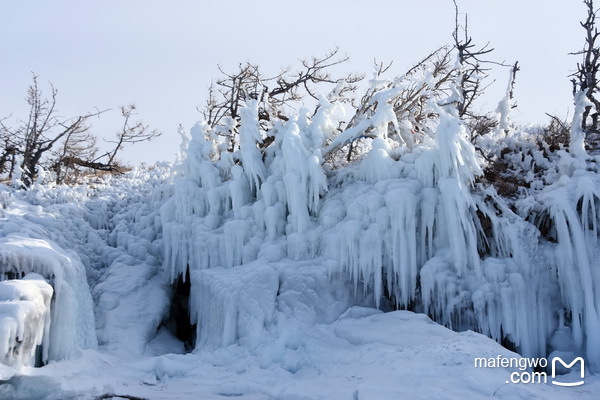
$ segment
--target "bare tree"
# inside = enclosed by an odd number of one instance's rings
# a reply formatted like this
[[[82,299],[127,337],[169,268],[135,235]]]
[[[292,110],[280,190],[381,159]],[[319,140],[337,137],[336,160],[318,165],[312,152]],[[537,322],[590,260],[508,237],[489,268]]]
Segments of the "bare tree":
[[[585,133],[587,143],[596,146],[600,132],[599,126],[600,102],[597,98],[598,88],[598,72],[600,68],[600,48],[597,42],[599,33],[595,23],[597,10],[594,9],[593,0],[583,0],[587,10],[586,19],[579,24],[584,28],[586,35],[585,43],[582,50],[570,54],[582,56],[582,60],[577,65],[577,71],[572,75],[573,93],[574,97],[579,92],[583,92],[592,105],[587,106],[584,111],[581,127]]]
[[[153,140],[154,139],[161,135],[161,132],[154,130],[150,130],[148,125],[146,125],[140,120],[133,122],[132,119],[137,108],[135,104],[131,104],[127,106],[121,106],[120,110],[124,121],[121,130],[117,133],[115,141],[114,139],[107,142],[115,144],[114,148],[104,155],[107,159],[106,164],[111,165],[115,163],[117,154],[123,149],[126,144],[131,144]]]
[[[12,138],[10,145],[4,148],[4,153],[20,154],[23,160],[19,166],[24,172],[22,180],[28,186],[32,184],[41,164],[50,153],[58,147],[61,142],[85,134],[89,129],[88,120],[105,112],[98,110],[69,118],[59,116],[56,108],[57,96],[58,91],[51,85],[51,92],[49,98],[44,96],[38,84],[38,77],[33,74],[33,82],[28,88],[26,100],[29,107],[29,113],[26,121],[19,120],[16,128],[9,127],[2,121],[0,127],[4,138]]]
[[[80,132],[73,132],[67,135],[61,144],[54,153],[54,159],[52,163],[52,168],[55,173],[55,183],[73,183],[77,181],[85,170],[79,165],[68,161],[75,159],[87,160],[94,159],[98,149],[96,145],[97,139],[87,130]]]
[[[470,111],[474,101],[482,94],[485,89],[483,86],[483,80],[487,77],[489,69],[483,67],[483,63],[490,63],[490,61],[483,61],[482,56],[491,53],[494,49],[489,47],[489,43],[479,48],[477,48],[468,32],[468,15],[465,14],[464,26],[461,27],[459,23],[459,9],[456,0],[453,0],[455,8],[455,28],[452,35],[455,47],[458,53],[458,62],[461,68],[457,83],[457,89],[459,90],[461,98],[458,102],[457,106],[459,117],[470,116]]]
[[[154,130],[150,130],[148,125],[139,120],[133,122],[133,118],[136,114],[134,110],[138,109],[134,103],[129,105],[120,107],[121,114],[123,118],[123,123],[114,140],[107,140],[105,141],[114,145],[111,149],[96,157],[97,151],[94,137],[86,139],[82,137],[72,141],[70,149],[74,149],[76,151],[64,151],[63,156],[59,158],[59,162],[64,168],[79,172],[81,168],[109,172],[122,172],[124,168],[117,159],[117,156],[127,144],[133,144],[141,142],[150,141],[161,135],[161,132]]]
[[[161,134],[155,130],[151,130],[140,121],[133,122],[136,106],[132,105],[121,107],[121,113],[124,119],[123,125],[115,140],[108,141],[114,145],[112,149],[98,156],[97,139],[91,132],[89,122],[92,117],[96,117],[110,110],[97,110],[69,118],[60,116],[56,108],[58,91],[50,84],[51,91],[49,97],[45,97],[38,84],[38,77],[34,74],[32,83],[28,88],[26,100],[29,107],[29,112],[26,120],[17,120],[16,126],[9,126],[5,118],[0,121],[0,173],[7,173],[10,179],[16,167],[21,168],[24,172],[21,179],[26,186],[30,186],[34,181],[41,168],[50,169],[56,174],[55,180],[58,183],[75,181],[80,174],[86,170],[96,170],[112,172],[120,172],[122,168],[117,161],[117,155],[125,145],[150,140]],[[22,160],[17,167],[16,163],[17,157]]]
[[[14,136],[5,128],[4,121],[9,118],[7,117],[0,120],[0,174],[8,173],[9,178],[11,178],[15,167],[16,159],[16,155],[18,151],[17,145]]]

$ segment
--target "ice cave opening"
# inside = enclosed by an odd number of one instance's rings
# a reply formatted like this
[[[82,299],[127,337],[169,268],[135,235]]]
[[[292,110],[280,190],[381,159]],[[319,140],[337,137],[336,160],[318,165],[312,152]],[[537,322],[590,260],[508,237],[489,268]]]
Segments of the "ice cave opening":
[[[183,343],[187,352],[194,350],[196,339],[196,324],[191,323],[189,303],[191,286],[189,269],[184,275],[180,274],[172,286],[173,291],[169,315],[165,325],[172,334]]]

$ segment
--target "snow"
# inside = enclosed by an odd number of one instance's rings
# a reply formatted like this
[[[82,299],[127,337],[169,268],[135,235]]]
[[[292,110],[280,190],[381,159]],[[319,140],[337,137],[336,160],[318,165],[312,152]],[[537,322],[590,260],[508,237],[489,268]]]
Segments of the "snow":
[[[594,399],[600,384],[596,377],[586,377],[586,384],[580,388],[563,389],[549,384],[505,384],[514,368],[474,368],[474,357],[520,357],[483,336],[472,332],[455,333],[434,323],[425,316],[405,311],[385,313],[370,308],[354,307],[330,323],[316,324],[295,337],[296,345],[284,348],[280,364],[264,366],[256,355],[243,346],[234,345],[214,350],[203,350],[187,355],[172,354],[126,362],[116,356],[90,350],[78,359],[50,365],[40,369],[29,369],[28,374],[0,386],[0,393],[6,398],[93,398],[107,393],[153,399],[219,399],[229,397],[248,399],[344,399],[361,398],[394,399],[403,398],[426,399],[436,398],[453,399],[478,398],[523,399],[532,398],[557,399]],[[269,347],[263,347],[261,353],[265,354]]]
[[[154,336],[158,326],[168,311],[169,305],[169,292],[165,286],[163,278],[157,275],[157,267],[138,260],[128,255],[124,254],[119,256],[111,263],[111,267],[102,280],[95,288],[95,292],[100,294],[97,300],[98,339],[108,351],[120,353],[124,356],[136,357],[142,355],[146,352],[146,345]],[[115,334],[115,332],[127,332],[126,335]]]

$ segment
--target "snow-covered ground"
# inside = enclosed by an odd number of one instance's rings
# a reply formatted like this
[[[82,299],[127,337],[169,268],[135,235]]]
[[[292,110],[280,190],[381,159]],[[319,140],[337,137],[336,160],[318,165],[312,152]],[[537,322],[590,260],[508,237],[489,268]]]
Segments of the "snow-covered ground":
[[[0,396],[4,399],[94,399],[106,394],[125,395],[151,399],[223,399],[227,398],[296,400],[303,399],[372,399],[376,400],[419,399],[596,399],[600,390],[600,378],[587,376],[584,386],[566,388],[545,384],[506,384],[515,368],[474,368],[475,357],[518,357],[488,338],[472,332],[455,333],[431,321],[425,316],[405,311],[385,313],[369,308],[354,307],[350,309],[331,324],[320,324],[287,334],[296,336],[286,344],[273,343],[252,351],[245,346],[231,345],[212,350],[200,350],[190,354],[176,354],[129,359],[97,351],[86,351],[77,359],[52,363],[42,368],[24,368],[20,374],[0,386]],[[163,346],[170,346],[165,338]]]

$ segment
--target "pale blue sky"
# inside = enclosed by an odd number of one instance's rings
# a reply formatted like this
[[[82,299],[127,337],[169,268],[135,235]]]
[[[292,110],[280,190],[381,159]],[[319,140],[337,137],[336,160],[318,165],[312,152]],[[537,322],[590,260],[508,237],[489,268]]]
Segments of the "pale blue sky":
[[[163,132],[163,136],[152,143],[135,146],[123,154],[123,160],[133,162],[172,159],[179,146],[178,123],[188,128],[201,117],[195,108],[203,102],[209,81],[218,76],[217,63],[230,71],[240,62],[250,60],[273,72],[302,58],[322,54],[336,46],[352,58],[346,70],[370,73],[372,60],[394,61],[393,71],[398,74],[437,47],[450,42],[454,21],[452,0],[382,0],[378,1],[330,0],[277,1],[273,0],[170,1],[126,0],[83,1],[79,0],[32,1],[22,0],[0,2],[0,116],[25,114],[27,110],[23,99],[33,71],[39,75],[41,83],[52,82],[59,91],[59,109],[63,115],[73,115],[95,107],[117,109],[119,105],[135,102],[143,121]],[[520,122],[546,122],[545,111],[565,116],[571,109],[569,73],[575,68],[578,58],[566,54],[582,47],[583,31],[579,24],[585,13],[583,2],[575,0],[459,0],[460,11],[469,13],[469,30],[476,42],[482,44],[489,41],[496,50],[490,57],[497,61],[520,62],[522,69],[517,78],[516,96],[519,107],[514,118]],[[499,68],[493,72],[497,80],[480,106],[493,111],[506,86],[507,70]],[[115,110],[94,123],[94,131],[109,138],[120,124]]]

